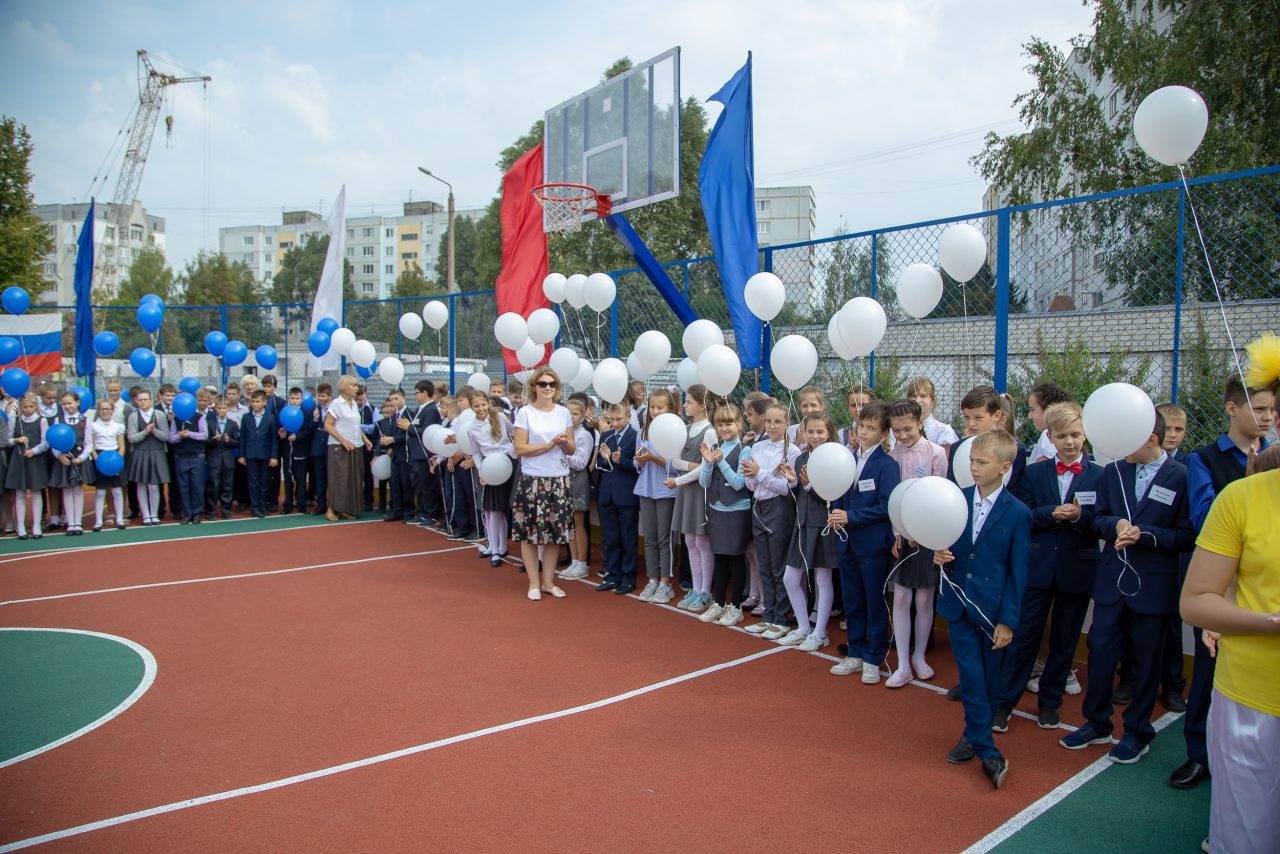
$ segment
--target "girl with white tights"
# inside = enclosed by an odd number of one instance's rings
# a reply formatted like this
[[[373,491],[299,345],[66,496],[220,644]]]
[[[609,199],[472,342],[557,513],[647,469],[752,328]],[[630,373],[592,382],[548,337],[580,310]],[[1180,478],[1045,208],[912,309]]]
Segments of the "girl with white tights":
[[[484,460],[491,456],[504,454],[514,462],[515,455],[511,433],[513,427],[505,414],[492,407],[487,394],[476,390],[469,398],[470,406],[476,417],[468,430],[473,450],[473,460],[477,469],[481,471]],[[509,531],[507,511],[511,503],[511,494],[514,475],[503,483],[494,485],[484,484],[481,500],[487,545],[479,555],[489,557],[491,566],[499,566],[507,552]]]

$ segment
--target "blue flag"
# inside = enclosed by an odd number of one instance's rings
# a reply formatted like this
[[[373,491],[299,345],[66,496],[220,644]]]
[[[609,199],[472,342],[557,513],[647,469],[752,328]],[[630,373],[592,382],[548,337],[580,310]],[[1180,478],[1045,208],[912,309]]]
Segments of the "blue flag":
[[[81,377],[90,377],[96,373],[96,356],[93,346],[94,333],[92,307],[92,279],[94,264],[94,245],[93,241],[95,204],[92,199],[77,242],[77,254],[74,275],[74,287],[76,304],[75,327],[75,353],[76,373]]]
[[[711,131],[699,169],[701,200],[735,336],[735,346],[744,370],[759,367],[761,358],[761,321],[750,312],[744,297],[745,284],[759,269],[754,192],[753,128],[751,82],[751,56],[749,52],[746,63],[710,100],[721,102],[724,108]]]

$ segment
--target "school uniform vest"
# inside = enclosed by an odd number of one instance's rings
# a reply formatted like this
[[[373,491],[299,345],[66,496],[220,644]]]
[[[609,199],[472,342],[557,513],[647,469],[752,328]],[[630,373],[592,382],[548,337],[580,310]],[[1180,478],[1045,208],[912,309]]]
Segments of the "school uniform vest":
[[[28,443],[25,447],[14,445],[14,451],[20,458],[28,450],[35,448],[41,441],[41,428],[45,420],[43,416],[31,422],[27,422],[18,414],[15,426],[14,437],[27,437]]]
[[[84,417],[79,418],[74,424],[68,421],[65,412],[60,411],[56,419],[56,423],[61,423],[71,427],[75,435],[75,443],[71,450],[67,452],[73,459],[79,456],[83,451],[85,446],[86,428],[87,422]]]
[[[796,497],[796,520],[798,525],[812,527],[825,527],[829,514],[827,502],[811,489],[807,489],[798,482],[795,489]],[[795,469],[797,473],[807,464],[810,452],[806,451],[796,460]]]
[[[742,489],[734,489],[728,483],[718,465],[713,467],[706,495],[707,506],[717,503],[726,508],[751,497],[750,490],[746,487],[745,480]],[[740,442],[725,459],[725,463],[732,469],[737,471],[743,446]]]
[[[1239,461],[1231,450],[1223,451],[1218,445],[1218,439],[1213,442],[1193,451],[1192,455],[1198,457],[1205,466],[1209,474],[1214,490],[1215,495],[1219,494],[1231,483],[1244,477],[1246,469]]]
[[[156,430],[149,434],[142,440],[136,443],[131,443],[134,451],[148,450],[167,450],[167,444],[159,435],[160,427],[159,408],[152,408],[149,422],[144,421],[140,410],[135,410],[130,416],[130,426],[128,432],[139,432],[144,428],[146,423],[156,424]]]
[[[175,456],[201,456],[205,454],[206,443],[190,437],[180,439],[173,447]],[[190,420],[178,422],[176,428],[179,433],[184,429],[192,431],[198,430],[202,417],[198,416]]]

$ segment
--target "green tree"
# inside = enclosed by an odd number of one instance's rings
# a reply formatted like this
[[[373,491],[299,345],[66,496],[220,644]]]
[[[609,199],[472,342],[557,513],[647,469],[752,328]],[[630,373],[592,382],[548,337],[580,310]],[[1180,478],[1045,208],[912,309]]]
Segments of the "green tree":
[[[393,284],[390,296],[394,298],[406,298],[424,296],[434,293],[438,290],[437,286],[425,276],[421,268],[416,263],[400,272]]]
[[[28,130],[11,117],[5,115],[0,121],[0,281],[6,285],[19,285],[26,288],[37,300],[46,287],[42,267],[45,258],[53,249],[54,245],[46,224],[34,214],[34,199],[30,189],[31,175],[29,166],[33,148]]]
[[[178,320],[181,310],[167,308],[160,332],[155,340],[137,324],[136,312],[142,296],[152,292],[161,297],[166,306],[182,302],[184,298],[180,286],[162,251],[154,247],[145,247],[133,261],[117,292],[98,313],[98,321],[102,328],[116,332],[121,338],[120,353],[126,357],[134,348],[163,346],[169,352],[182,352],[183,348],[176,346],[181,338],[181,330]]]
[[[1190,341],[1183,344],[1181,355],[1179,393],[1178,403],[1188,412],[1187,432],[1183,447],[1189,450],[1209,444],[1216,439],[1224,425],[1223,406],[1223,394],[1225,379],[1234,375],[1234,368],[1229,357],[1229,350],[1221,345],[1226,342],[1219,340],[1217,348],[1208,331],[1205,314],[1207,307],[1198,307],[1192,313],[1194,334]]]
[[[477,223],[468,217],[455,216],[453,227],[455,231],[455,278],[460,291],[467,291],[493,288],[494,282],[481,280],[476,277],[477,268],[475,263]],[[447,283],[448,229],[440,239],[435,271],[436,282]]]
[[[271,301],[275,303],[298,304],[285,311],[287,321],[294,327],[304,322],[309,326],[311,314],[311,305],[316,293],[329,245],[329,236],[326,235],[301,242],[290,248],[281,261],[281,268],[274,277],[268,291]],[[351,282],[352,270],[351,262],[343,258],[343,300],[348,301],[355,299],[354,287]]]
[[[277,338],[268,309],[260,306],[266,301],[266,296],[249,267],[242,262],[231,263],[223,254],[202,252],[188,263],[181,276],[187,305],[211,307],[209,311],[191,310],[180,312],[179,320],[183,325],[182,338],[189,351],[199,352],[202,348],[201,341],[208,330],[219,328],[220,320],[214,307],[228,306],[227,336],[243,341],[251,350],[261,344],[274,342]]]

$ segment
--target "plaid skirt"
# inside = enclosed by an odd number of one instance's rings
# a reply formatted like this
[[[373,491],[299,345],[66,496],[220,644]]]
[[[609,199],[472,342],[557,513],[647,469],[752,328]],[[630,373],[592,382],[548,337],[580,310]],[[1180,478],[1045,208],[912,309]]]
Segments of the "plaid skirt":
[[[515,541],[539,544],[568,544],[573,527],[573,511],[569,491],[569,477],[538,476],[521,475],[516,485],[512,502],[512,517],[511,536]]]

